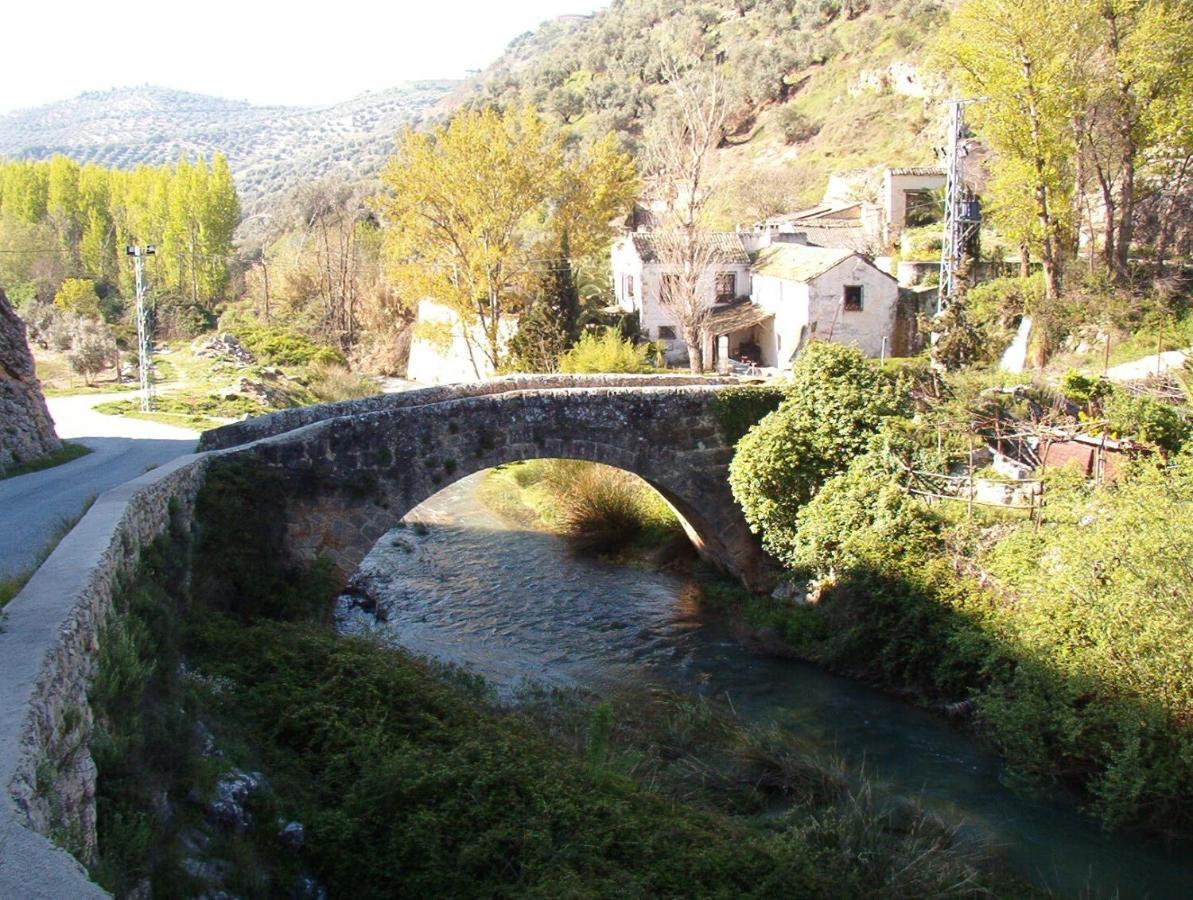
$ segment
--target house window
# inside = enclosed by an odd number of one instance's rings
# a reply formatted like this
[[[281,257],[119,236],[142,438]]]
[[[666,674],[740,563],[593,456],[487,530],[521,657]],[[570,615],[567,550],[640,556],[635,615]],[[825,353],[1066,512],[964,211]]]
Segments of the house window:
[[[737,295],[736,282],[736,274],[731,272],[717,274],[715,283],[716,293],[715,300],[719,303],[729,302],[735,299]]]
[[[671,326],[658,326],[658,340],[674,340],[676,337],[675,327]]]
[[[663,273],[660,280],[661,288],[661,301],[668,305],[682,302],[681,293],[682,293],[680,276],[675,273]]]
[[[624,276],[624,294],[626,298],[631,300],[634,299],[634,278],[631,274]]]
[[[863,287],[860,285],[848,285],[844,287],[844,309],[847,311],[861,311],[863,308]]]

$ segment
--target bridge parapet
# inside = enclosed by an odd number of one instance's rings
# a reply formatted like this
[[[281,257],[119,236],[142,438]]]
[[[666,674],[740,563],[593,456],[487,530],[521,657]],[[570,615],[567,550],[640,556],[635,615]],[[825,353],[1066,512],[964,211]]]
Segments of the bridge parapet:
[[[436,386],[358,399],[278,411],[204,432],[199,443],[200,451],[224,449],[283,433],[327,419],[430,404],[469,397],[535,390],[619,387],[659,387],[740,384],[740,379],[733,377],[713,377],[679,373],[656,375],[613,374],[607,375],[523,374],[506,376],[477,382]]]

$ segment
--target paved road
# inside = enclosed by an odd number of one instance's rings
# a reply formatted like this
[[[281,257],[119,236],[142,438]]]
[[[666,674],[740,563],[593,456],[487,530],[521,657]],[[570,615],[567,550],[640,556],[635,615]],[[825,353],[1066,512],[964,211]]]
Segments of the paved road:
[[[174,458],[193,451],[198,433],[162,424],[96,413],[91,407],[108,400],[136,398],[136,393],[127,393],[48,398],[48,405],[60,437],[87,445],[94,451],[65,465],[0,481],[0,577],[15,575],[34,565],[41,550],[52,540],[61,523],[77,515],[88,499]]]

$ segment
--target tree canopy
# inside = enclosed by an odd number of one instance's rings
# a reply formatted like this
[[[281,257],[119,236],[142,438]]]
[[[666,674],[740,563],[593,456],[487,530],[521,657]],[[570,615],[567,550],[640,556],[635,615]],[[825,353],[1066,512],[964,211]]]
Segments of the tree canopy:
[[[111,288],[128,297],[133,293],[132,274],[124,259],[126,244],[155,244],[159,253],[153,271],[159,296],[171,294],[208,310],[227,295],[234,232],[240,220],[240,203],[226,158],[217,154],[209,161],[183,159],[173,166],[142,166],[130,171],[110,169],[57,156],[47,162],[0,161],[0,246],[8,251],[0,274],[18,296],[36,294],[46,301],[54,296],[63,277],[81,277],[95,282],[102,296]]]
[[[526,306],[544,271],[559,263],[557,253],[566,236],[573,262],[603,256],[612,237],[611,219],[627,210],[637,194],[637,178],[633,163],[610,136],[569,157],[562,137],[530,108],[458,112],[447,125],[429,133],[408,130],[400,136],[396,151],[381,175],[387,192],[377,203],[384,219],[390,273],[395,289],[410,302],[430,297],[452,308],[467,327],[479,327],[484,344],[476,348],[495,369],[501,365],[502,320]]]

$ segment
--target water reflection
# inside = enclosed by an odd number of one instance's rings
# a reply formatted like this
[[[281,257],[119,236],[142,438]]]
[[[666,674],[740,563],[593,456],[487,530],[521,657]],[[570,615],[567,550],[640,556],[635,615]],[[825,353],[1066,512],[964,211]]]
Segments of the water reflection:
[[[1022,796],[1002,785],[1002,765],[980,743],[933,715],[871,689],[804,664],[750,654],[726,624],[700,610],[694,585],[666,574],[627,568],[575,555],[556,537],[506,524],[476,499],[479,475],[461,481],[409,514],[406,526],[385,536],[360,567],[386,619],[380,631],[409,650],[469,668],[484,676],[508,699],[525,678],[556,687],[580,686],[601,692],[624,686],[660,685],[724,700],[745,720],[762,725],[777,723],[794,743],[820,755],[839,754],[877,778],[885,789],[914,798],[967,833],[995,842],[1014,871],[1065,896],[1170,897],[1193,897],[1193,860],[1171,857],[1155,844],[1103,833],[1063,798]],[[373,615],[344,608],[341,623],[346,630],[378,628]]]

